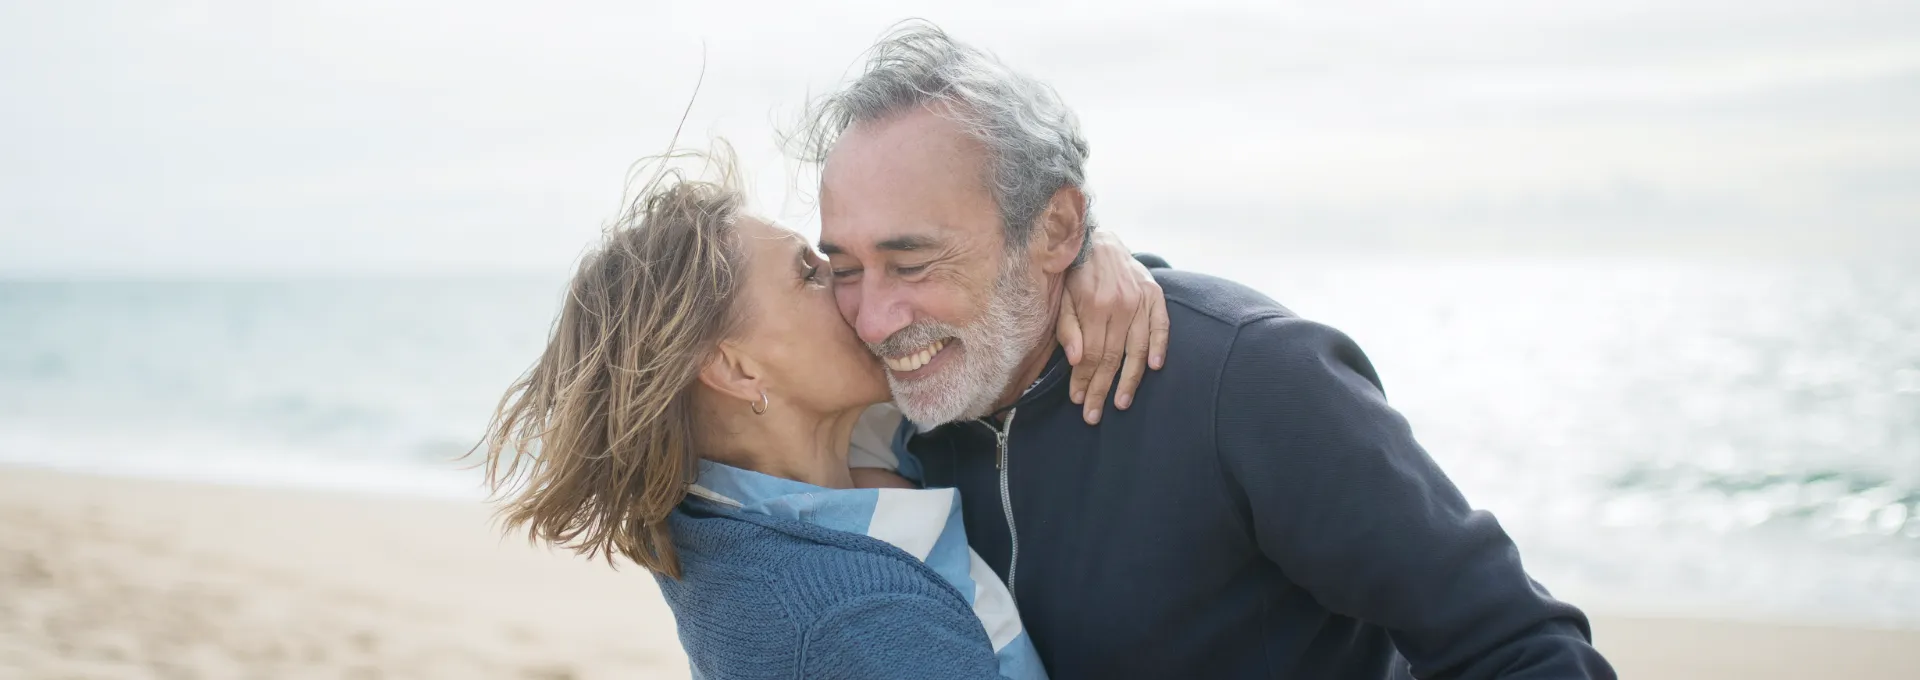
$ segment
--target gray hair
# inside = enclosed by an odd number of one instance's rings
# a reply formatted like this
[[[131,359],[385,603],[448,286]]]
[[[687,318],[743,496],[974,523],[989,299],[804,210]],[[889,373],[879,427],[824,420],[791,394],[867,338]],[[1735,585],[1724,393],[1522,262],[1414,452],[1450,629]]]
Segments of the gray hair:
[[[956,41],[934,25],[921,21],[903,22],[868,51],[864,73],[843,89],[819,98],[809,106],[800,128],[784,140],[789,153],[806,162],[822,164],[841,134],[853,124],[885,119],[920,107],[947,104],[936,109],[985,145],[989,154],[986,182],[999,210],[1009,253],[1025,252],[1034,224],[1055,192],[1070,185],[1086,195],[1085,237],[1076,264],[1086,257],[1095,225],[1090,211],[1091,195],[1086,189],[1084,167],[1090,151],[1075,116],[1049,85],[1011,70],[988,52]]]

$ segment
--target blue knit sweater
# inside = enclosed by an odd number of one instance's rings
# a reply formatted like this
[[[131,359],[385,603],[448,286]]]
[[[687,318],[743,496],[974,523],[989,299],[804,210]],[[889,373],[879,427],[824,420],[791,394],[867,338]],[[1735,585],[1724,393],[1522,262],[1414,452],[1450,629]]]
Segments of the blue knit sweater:
[[[993,646],[967,600],[932,569],[896,547],[867,536],[832,530],[794,520],[748,513],[692,497],[669,518],[683,573],[682,578],[656,577],[673,612],[695,679],[830,678],[853,680],[907,678],[951,679],[1000,678]]]

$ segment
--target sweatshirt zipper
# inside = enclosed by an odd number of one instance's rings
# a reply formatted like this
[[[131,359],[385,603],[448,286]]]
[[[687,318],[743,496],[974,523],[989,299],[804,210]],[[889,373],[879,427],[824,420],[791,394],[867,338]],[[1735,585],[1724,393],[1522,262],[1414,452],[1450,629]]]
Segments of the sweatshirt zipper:
[[[1015,590],[1019,552],[1019,542],[1016,524],[1011,503],[1009,470],[1008,463],[1009,447],[1008,440],[1017,409],[1010,409],[1002,427],[995,430],[998,451],[997,464],[1001,504],[1009,533],[1011,548],[1006,584],[1011,598],[1017,603],[1017,596]]]

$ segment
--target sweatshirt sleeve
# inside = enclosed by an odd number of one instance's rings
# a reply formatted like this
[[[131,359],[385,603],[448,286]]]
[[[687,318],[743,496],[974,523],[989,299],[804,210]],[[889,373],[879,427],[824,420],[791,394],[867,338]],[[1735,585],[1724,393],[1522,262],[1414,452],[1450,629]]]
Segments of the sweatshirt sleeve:
[[[965,680],[1002,678],[991,642],[979,620],[925,596],[908,594],[875,594],[852,599],[825,612],[806,630],[802,677],[853,680],[892,680],[898,678],[925,678],[935,680]]]
[[[1524,571],[1517,548],[1490,513],[1474,509],[1414,439],[1405,419],[1388,405],[1370,362],[1350,339],[1330,327],[1294,318],[1276,317],[1248,323],[1240,329],[1224,369],[1216,410],[1217,447],[1232,491],[1247,513],[1259,547],[1290,578],[1330,610],[1386,629],[1418,678],[1614,678],[1614,671],[1592,646],[1588,620],[1577,608],[1554,599]]]

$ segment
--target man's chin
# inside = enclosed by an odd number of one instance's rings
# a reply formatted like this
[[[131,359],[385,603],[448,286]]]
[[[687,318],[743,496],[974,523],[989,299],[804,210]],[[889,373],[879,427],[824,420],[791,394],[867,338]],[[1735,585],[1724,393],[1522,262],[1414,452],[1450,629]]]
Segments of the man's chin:
[[[908,382],[893,378],[890,374],[889,381],[893,391],[894,404],[908,420],[924,430],[966,418],[965,404],[957,403],[953,396],[957,390],[940,388],[931,379],[923,378]]]

